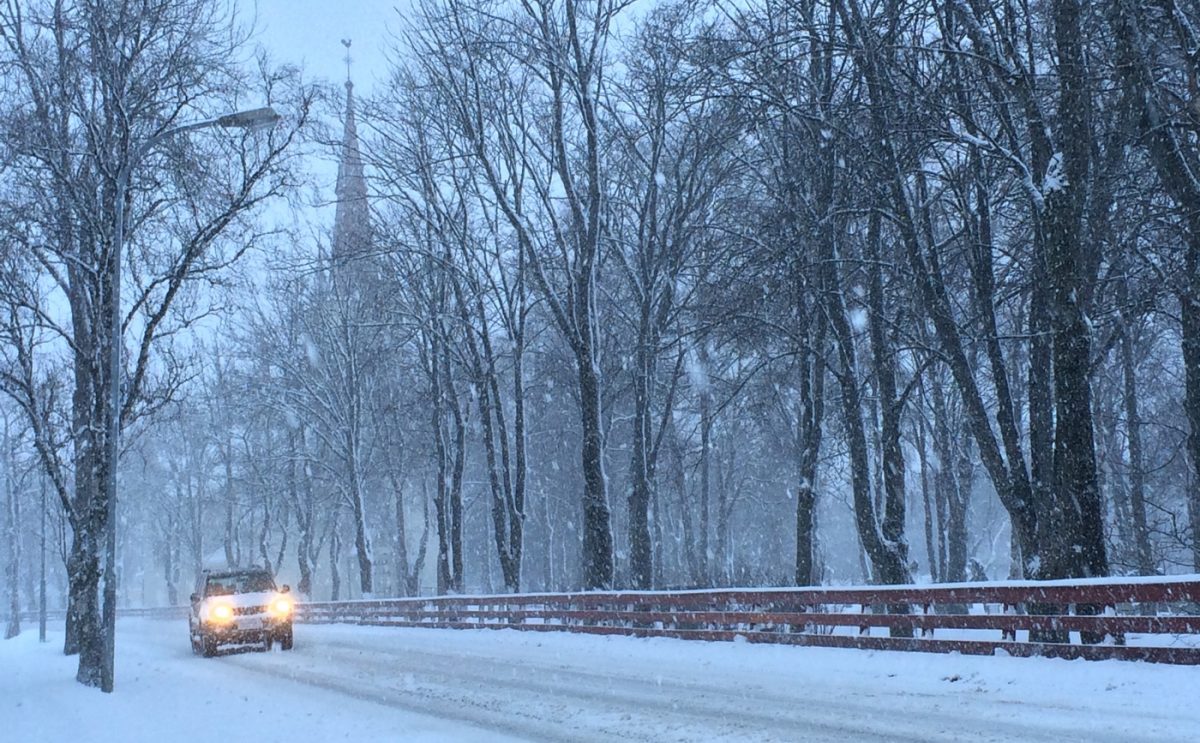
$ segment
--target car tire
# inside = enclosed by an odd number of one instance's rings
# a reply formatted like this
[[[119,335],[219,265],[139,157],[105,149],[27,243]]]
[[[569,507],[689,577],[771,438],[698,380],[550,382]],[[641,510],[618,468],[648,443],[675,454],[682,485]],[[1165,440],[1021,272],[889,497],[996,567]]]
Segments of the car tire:
[[[214,657],[217,653],[218,647],[218,643],[214,638],[202,636],[201,640],[202,644],[202,653],[203,657],[208,658]]]
[[[281,650],[288,651],[292,650],[293,646],[293,631],[290,625],[280,634],[279,638]]]
[[[263,652],[270,652],[273,647],[273,641],[274,639],[271,633],[267,632],[265,635],[263,641]]]

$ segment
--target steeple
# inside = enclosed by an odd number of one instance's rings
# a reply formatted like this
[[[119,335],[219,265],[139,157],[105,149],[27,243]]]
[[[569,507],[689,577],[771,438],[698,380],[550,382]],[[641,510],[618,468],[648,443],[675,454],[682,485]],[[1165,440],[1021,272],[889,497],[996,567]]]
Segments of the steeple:
[[[340,265],[371,253],[371,233],[366,184],[362,159],[356,127],[353,88],[353,83],[350,77],[350,40],[343,38],[342,43],[347,49],[346,62],[347,66],[345,120],[335,192],[337,200],[334,225],[332,258],[335,265]]]

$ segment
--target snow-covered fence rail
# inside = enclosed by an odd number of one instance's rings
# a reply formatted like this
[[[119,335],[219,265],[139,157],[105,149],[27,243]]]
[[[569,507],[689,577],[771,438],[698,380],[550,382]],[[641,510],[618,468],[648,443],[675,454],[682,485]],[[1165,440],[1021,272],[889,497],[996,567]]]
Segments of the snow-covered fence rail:
[[[605,592],[441,597],[304,603],[297,607],[297,621],[316,623],[353,623],[382,626],[550,631],[888,650],[1096,659],[1120,659],[1200,665],[1200,576],[1165,578],[839,588],[641,592]]]
[[[172,607],[152,607],[118,608],[118,616],[122,618],[143,618],[169,620],[176,619],[186,619],[189,610],[187,606],[176,606]],[[53,609],[46,612],[48,621],[65,621],[66,611],[62,609]],[[21,612],[21,622],[37,622],[39,616],[37,612]]]

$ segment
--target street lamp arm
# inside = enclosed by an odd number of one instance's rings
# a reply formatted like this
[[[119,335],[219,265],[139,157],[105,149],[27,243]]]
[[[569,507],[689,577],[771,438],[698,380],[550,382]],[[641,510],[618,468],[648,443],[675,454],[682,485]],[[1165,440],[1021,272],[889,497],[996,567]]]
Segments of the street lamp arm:
[[[127,184],[130,172],[147,154],[163,142],[178,135],[203,129],[217,127],[232,129],[256,130],[272,126],[282,118],[271,106],[233,112],[211,119],[178,125],[161,131],[153,135],[143,142],[128,160],[123,173],[125,184]]]

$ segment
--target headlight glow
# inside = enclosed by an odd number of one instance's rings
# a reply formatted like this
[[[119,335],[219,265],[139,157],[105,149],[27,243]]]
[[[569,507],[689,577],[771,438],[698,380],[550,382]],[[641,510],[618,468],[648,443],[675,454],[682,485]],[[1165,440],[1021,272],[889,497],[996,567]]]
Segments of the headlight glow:
[[[286,598],[279,598],[272,603],[272,610],[276,615],[285,616],[291,613],[293,606],[292,602]]]
[[[233,617],[233,610],[231,606],[221,604],[214,607],[211,612],[211,619],[218,621],[230,621]]]

